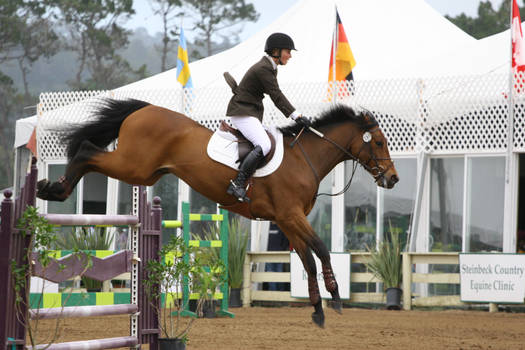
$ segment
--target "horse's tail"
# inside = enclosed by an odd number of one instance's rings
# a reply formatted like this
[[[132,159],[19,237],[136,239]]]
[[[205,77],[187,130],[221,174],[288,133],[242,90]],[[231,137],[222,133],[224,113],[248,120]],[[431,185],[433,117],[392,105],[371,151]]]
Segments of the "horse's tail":
[[[150,104],[143,101],[132,99],[122,100],[104,99],[102,107],[98,108],[94,113],[95,119],[79,127],[75,127],[65,131],[62,135],[61,140],[66,146],[67,156],[70,161],[78,151],[83,141],[88,140],[93,144],[103,149],[109,145],[114,140],[118,137],[120,126],[127,117],[134,112]]]

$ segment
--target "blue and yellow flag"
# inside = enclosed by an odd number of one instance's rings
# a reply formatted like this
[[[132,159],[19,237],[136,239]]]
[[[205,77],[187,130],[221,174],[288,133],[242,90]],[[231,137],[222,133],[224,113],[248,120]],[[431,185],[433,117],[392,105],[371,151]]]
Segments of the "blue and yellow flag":
[[[188,55],[186,42],[183,29],[181,28],[179,43],[178,49],[177,64],[177,72],[176,70],[177,81],[181,83],[184,88],[191,88],[193,87],[189,65]]]

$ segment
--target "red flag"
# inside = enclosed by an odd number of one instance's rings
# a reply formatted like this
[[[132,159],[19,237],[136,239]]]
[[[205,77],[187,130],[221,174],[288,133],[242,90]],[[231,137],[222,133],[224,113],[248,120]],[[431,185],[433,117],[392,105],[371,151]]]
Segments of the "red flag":
[[[351,50],[344,28],[337,10],[336,8],[336,24],[331,49],[328,80],[329,82],[338,81],[353,80],[353,76],[352,71],[356,63],[355,59]],[[349,91],[346,89],[341,89],[337,95],[349,95]],[[331,92],[329,92],[329,100],[331,100]],[[335,61],[334,58],[334,51],[335,53]],[[334,67],[334,62],[335,64],[335,70]]]
[[[512,41],[512,65],[514,78],[516,79],[515,88],[517,93],[524,92],[525,84],[524,85],[525,79],[525,44],[523,36],[520,15],[518,6],[516,0],[513,0],[512,13],[511,33]]]

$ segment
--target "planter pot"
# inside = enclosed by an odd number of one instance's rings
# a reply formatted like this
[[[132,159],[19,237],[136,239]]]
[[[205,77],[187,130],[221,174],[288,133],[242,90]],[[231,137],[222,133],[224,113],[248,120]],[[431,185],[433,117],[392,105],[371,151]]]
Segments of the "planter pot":
[[[158,338],[159,350],[185,350],[186,346],[185,342],[181,339],[175,338]]]
[[[241,297],[241,288],[231,288],[230,290],[229,307],[234,308],[240,307],[242,306]]]
[[[197,300],[194,299],[190,299],[188,304],[189,310],[193,312],[197,312]]]
[[[387,288],[386,291],[386,308],[389,310],[400,310],[401,308],[401,300],[402,290],[399,288]]]
[[[204,318],[214,318],[216,317],[215,304],[214,300],[207,300],[203,302],[202,313]]]

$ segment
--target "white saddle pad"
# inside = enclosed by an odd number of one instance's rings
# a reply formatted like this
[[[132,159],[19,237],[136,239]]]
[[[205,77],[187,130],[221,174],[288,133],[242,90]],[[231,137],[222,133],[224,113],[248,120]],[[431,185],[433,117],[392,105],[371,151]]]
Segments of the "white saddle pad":
[[[207,147],[207,153],[212,159],[228,166],[236,170],[239,170],[238,155],[238,145],[237,138],[230,133],[218,130],[212,135]],[[279,168],[283,158],[283,137],[281,132],[274,127],[266,128],[274,137],[276,142],[276,148],[272,158],[264,167],[257,169],[254,175],[256,177],[261,177],[269,175]]]

